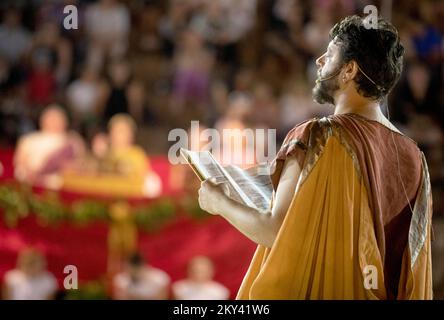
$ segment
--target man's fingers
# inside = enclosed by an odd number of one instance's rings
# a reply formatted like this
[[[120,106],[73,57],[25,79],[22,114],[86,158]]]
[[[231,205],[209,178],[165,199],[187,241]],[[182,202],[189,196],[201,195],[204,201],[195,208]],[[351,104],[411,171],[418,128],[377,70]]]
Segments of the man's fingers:
[[[208,179],[201,182],[201,188],[204,189],[209,187],[210,185],[211,187],[211,184],[209,180]]]
[[[208,181],[208,182],[213,185],[217,185],[217,179],[213,177],[206,180]]]
[[[222,190],[224,194],[229,195],[230,191],[229,186],[227,184],[223,184],[222,187],[223,190]]]

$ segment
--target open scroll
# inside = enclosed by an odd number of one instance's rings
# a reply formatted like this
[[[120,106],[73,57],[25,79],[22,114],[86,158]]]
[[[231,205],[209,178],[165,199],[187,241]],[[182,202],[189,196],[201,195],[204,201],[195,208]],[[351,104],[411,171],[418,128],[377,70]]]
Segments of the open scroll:
[[[224,184],[224,193],[230,198],[242,204],[261,211],[265,211],[270,208],[273,189],[270,177],[268,165],[259,165],[246,169],[242,169],[233,165],[226,166],[224,167],[217,162],[209,151],[204,151],[196,152],[181,148],[180,152],[182,156],[187,162],[201,181],[211,178],[215,180],[215,185]]]

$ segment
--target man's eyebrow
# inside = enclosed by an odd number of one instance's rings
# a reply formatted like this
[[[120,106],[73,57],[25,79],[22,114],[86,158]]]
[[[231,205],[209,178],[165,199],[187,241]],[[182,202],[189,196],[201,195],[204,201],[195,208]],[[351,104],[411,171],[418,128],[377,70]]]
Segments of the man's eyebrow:
[[[342,40],[337,38],[336,36],[332,43],[337,47],[340,47],[343,43],[343,41]]]

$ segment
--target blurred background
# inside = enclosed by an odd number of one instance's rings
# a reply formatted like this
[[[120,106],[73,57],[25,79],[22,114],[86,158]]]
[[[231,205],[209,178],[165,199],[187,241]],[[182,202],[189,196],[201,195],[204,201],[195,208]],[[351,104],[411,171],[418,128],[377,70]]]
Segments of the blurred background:
[[[398,28],[406,52],[403,76],[389,98],[390,117],[398,128],[418,142],[428,161],[434,198],[434,219],[433,266],[436,298],[444,298],[444,72],[444,1],[434,0],[365,1],[355,0],[125,0],[3,0],[0,4],[0,278],[3,299],[221,299],[234,298],[256,246],[219,217],[210,217],[200,210],[196,201],[197,180],[186,167],[170,165],[167,155],[172,143],[167,134],[174,128],[189,130],[191,120],[200,120],[200,129],[268,128],[277,130],[278,147],[289,130],[304,119],[332,114],[332,107],[316,105],[310,97],[316,74],[315,59],[323,53],[329,41],[328,30],[344,16],[362,12],[365,5],[372,4]],[[63,10],[66,5],[75,5],[78,16],[78,29],[65,29],[63,22],[67,15]],[[242,145],[238,153],[254,152],[254,146]],[[72,289],[78,274],[78,290]]]

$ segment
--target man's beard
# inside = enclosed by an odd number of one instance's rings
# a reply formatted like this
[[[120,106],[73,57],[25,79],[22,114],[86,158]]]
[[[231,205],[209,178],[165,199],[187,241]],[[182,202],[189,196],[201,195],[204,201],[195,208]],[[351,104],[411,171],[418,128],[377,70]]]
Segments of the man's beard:
[[[320,104],[324,104],[326,103],[335,105],[334,104],[334,98],[333,96],[335,92],[339,89],[339,85],[337,80],[337,76],[327,80],[322,81],[318,81],[313,88],[312,92],[314,101],[315,101]]]

